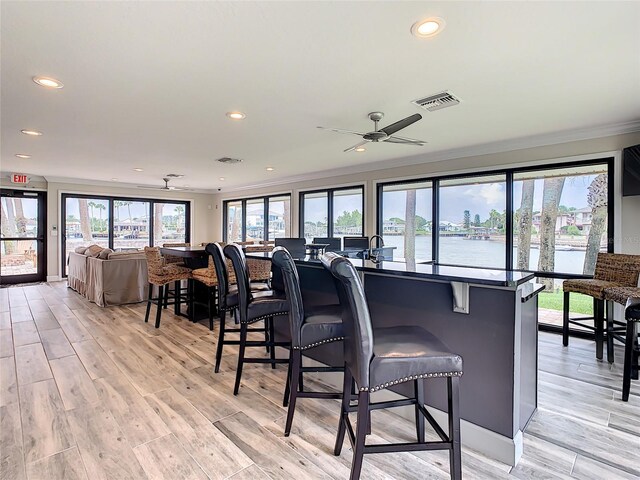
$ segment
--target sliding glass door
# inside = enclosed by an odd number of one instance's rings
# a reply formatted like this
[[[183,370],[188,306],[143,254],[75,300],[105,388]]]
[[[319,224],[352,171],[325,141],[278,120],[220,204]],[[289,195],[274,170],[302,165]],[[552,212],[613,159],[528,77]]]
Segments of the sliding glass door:
[[[1,283],[7,284],[45,281],[46,274],[46,192],[7,190],[1,190],[1,227],[0,250],[0,273]]]

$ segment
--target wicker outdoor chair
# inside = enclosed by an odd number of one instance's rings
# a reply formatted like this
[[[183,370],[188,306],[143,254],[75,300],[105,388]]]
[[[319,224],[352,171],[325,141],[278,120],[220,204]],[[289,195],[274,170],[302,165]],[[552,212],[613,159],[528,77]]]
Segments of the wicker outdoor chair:
[[[584,279],[564,280],[563,285],[564,296],[563,313],[563,345],[568,346],[569,330],[569,324],[579,325],[595,332],[596,346],[596,358],[603,359],[605,309],[606,303],[609,299],[605,298],[605,290],[614,288],[627,287],[633,288],[638,286],[638,279],[640,272],[640,255],[617,254],[611,253],[599,253],[597,257],[593,279]],[[569,318],[569,307],[570,293],[579,293],[593,297],[594,309],[594,317]],[[608,354],[608,361],[613,363],[613,353],[612,338],[608,338],[607,343],[610,348]],[[613,319],[607,318],[607,330],[611,330],[615,327]],[[583,324],[585,320],[594,322],[593,326]]]

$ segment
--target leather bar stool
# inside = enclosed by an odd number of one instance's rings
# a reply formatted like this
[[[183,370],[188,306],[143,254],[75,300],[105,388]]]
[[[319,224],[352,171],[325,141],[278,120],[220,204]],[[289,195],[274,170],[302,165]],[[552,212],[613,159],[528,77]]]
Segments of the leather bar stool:
[[[240,341],[225,339],[225,333],[239,333],[240,329],[236,328],[228,329],[226,326],[226,317],[227,313],[231,313],[231,317],[235,318],[235,314],[238,307],[238,294],[235,274],[229,260],[225,258],[221,244],[217,243],[210,243],[206,245],[205,249],[209,256],[209,261],[214,267],[216,279],[218,299],[218,312],[220,320],[220,328],[216,352],[215,373],[218,373],[222,356],[224,345],[239,345]],[[252,295],[266,295],[271,293],[266,289],[264,284],[251,284]],[[263,328],[248,328],[247,332],[263,332],[267,341],[268,333],[266,326]]]
[[[275,341],[274,327],[273,322],[275,318],[285,318],[289,311],[289,305],[283,292],[272,291],[255,294],[251,292],[249,275],[244,254],[240,246],[233,244],[224,246],[224,253],[231,261],[237,278],[238,314],[240,325],[240,334],[238,364],[236,372],[236,379],[234,389],[234,395],[238,394],[244,363],[270,363],[274,369],[277,363],[289,363],[288,359],[275,359],[275,346],[289,346],[290,342],[279,342]],[[268,339],[263,341],[251,341],[247,340],[248,325],[264,320],[269,332]],[[270,358],[245,357],[246,347],[270,347]]]
[[[640,297],[628,299],[625,309],[625,317],[627,321],[625,347],[624,365],[623,374],[623,381],[622,400],[628,402],[630,392],[631,380],[633,378],[637,380],[639,367],[638,362],[640,355],[640,346],[638,343],[637,327],[640,322]]]
[[[167,294],[168,284],[172,282],[179,282],[183,280],[191,281],[192,276],[191,269],[173,264],[166,265],[158,247],[145,247],[144,250],[147,262],[149,288],[145,319],[145,323],[148,322],[152,302],[157,305],[157,309],[155,327],[159,328],[163,306],[168,304]],[[190,291],[185,297],[178,289],[173,301],[178,308],[181,303],[189,303],[189,311],[193,313],[193,306],[191,303],[193,299]],[[152,294],[154,285],[158,287],[159,292],[158,296],[155,300]]]
[[[329,252],[322,257],[322,264],[335,276],[339,296],[343,309],[345,360],[345,370],[342,407],[334,454],[339,456],[346,431],[353,447],[353,458],[350,479],[359,479],[364,453],[386,453],[406,451],[449,450],[451,479],[462,479],[460,435],[459,397],[459,379],[463,372],[463,362],[460,356],[452,352],[438,339],[423,328],[416,326],[398,326],[373,330],[362,282],[351,262],[335,253]],[[417,443],[381,444],[365,445],[366,436],[370,426],[369,412],[374,409],[394,407],[404,405],[415,405]],[[424,380],[432,378],[446,378],[448,387],[448,434],[444,432],[424,406]],[[370,403],[370,394],[409,381],[414,382],[415,398],[395,401]],[[350,408],[350,389],[352,377],[357,385],[358,391],[357,424],[355,434],[348,416]],[[425,419],[429,422],[441,440],[425,442]]]
[[[287,299],[289,303],[289,319],[291,339],[290,359],[288,377],[285,392],[284,406],[288,406],[284,435],[289,436],[292,424],[297,398],[312,398],[333,399],[342,398],[342,394],[326,392],[314,392],[304,391],[302,377],[304,372],[344,372],[344,367],[302,367],[302,352],[324,344],[343,340],[344,336],[340,305],[329,305],[315,308],[309,311],[305,310],[303,303],[298,272],[291,254],[283,247],[277,247],[273,250],[272,261],[281,270]]]

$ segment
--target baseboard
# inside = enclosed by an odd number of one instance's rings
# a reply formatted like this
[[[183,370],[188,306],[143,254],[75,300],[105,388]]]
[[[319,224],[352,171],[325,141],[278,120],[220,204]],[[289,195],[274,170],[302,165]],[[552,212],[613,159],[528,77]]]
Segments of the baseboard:
[[[62,280],[60,279],[62,278],[58,275],[54,275],[52,276],[47,276],[46,279],[47,282],[54,282]]]
[[[514,438],[510,438],[465,420],[461,419],[461,444],[492,459],[497,460],[511,466],[516,466],[523,453],[523,435],[521,430],[517,432]],[[321,380],[328,385],[338,390],[342,390],[342,373],[324,373]],[[447,432],[448,426],[448,417],[446,412],[427,405],[427,409],[442,428]],[[372,394],[372,401],[384,401],[402,398],[401,396],[393,392],[385,390]],[[393,408],[394,413],[415,422],[415,412],[412,406]],[[322,366],[323,364],[312,359],[305,357],[304,364],[310,366]],[[279,354],[286,358],[288,352],[285,348]]]

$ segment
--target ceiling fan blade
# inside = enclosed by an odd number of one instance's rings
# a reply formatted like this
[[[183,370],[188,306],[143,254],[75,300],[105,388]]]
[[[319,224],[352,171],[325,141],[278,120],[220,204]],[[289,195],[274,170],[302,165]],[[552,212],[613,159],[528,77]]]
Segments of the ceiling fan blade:
[[[331,131],[338,133],[345,134],[352,134],[360,136],[364,136],[364,133],[361,133],[353,131],[343,129],[333,128],[319,126],[316,128]]]
[[[143,185],[137,185],[136,188],[148,189],[157,190],[165,190],[165,187],[159,187]]]
[[[386,142],[400,144],[411,145],[420,146],[424,146],[424,142],[418,141],[412,141],[401,139],[399,139],[395,137],[389,137],[386,139],[382,141]]]
[[[361,142],[349,148],[344,150],[345,154],[347,152],[354,151],[355,149],[368,143],[368,141],[366,140]]]
[[[426,141],[420,140],[407,137],[403,137],[395,135],[389,137],[391,137],[391,138],[403,140],[411,142],[424,143],[429,143]]]
[[[385,127],[380,130],[388,135],[392,135],[396,132],[407,127],[423,118],[420,114],[416,113],[399,121]]]

